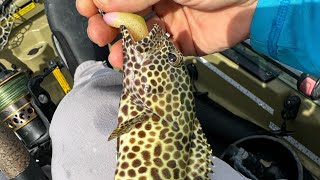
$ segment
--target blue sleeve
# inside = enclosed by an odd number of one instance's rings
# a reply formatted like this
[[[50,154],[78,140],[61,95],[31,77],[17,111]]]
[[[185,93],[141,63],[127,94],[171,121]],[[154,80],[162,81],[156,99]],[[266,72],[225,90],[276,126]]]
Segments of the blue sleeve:
[[[250,36],[250,40],[252,47],[256,50],[277,60],[304,72],[320,77],[320,0],[258,0],[258,4],[252,20]]]

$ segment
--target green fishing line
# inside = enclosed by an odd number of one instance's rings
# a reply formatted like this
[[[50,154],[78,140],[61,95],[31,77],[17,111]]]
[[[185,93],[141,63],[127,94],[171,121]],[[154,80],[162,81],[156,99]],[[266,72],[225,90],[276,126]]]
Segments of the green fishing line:
[[[0,86],[0,112],[7,108],[10,105],[15,102],[20,98],[25,95],[28,94],[27,84],[28,82],[28,78],[25,74],[21,73],[14,77],[12,79]]]

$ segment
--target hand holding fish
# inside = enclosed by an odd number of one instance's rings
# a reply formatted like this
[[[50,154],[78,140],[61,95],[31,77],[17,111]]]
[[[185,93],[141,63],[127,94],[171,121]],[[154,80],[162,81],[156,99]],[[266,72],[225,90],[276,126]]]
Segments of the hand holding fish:
[[[236,31],[240,23],[230,23],[237,17],[243,20],[244,16],[252,16],[252,12],[239,13],[246,7],[254,9],[255,1],[239,1],[224,3],[217,1],[215,5],[210,1],[191,1],[185,2],[165,0],[157,1],[114,1],[114,2],[94,0],[87,2],[87,8],[93,12],[82,12],[82,7],[78,6],[79,12],[89,17],[88,34],[93,41],[102,46],[113,40],[119,31],[112,27],[120,28],[123,39],[112,46],[109,58],[114,67],[123,68],[123,89],[119,107],[118,126],[109,137],[109,140],[118,139],[118,162],[115,174],[115,179],[126,179],[130,178],[139,179],[209,179],[208,174],[213,172],[210,167],[212,152],[198,119],[196,117],[194,99],[191,89],[190,79],[183,61],[183,55],[201,55],[224,49],[248,37],[249,25],[242,31]],[[155,16],[151,17],[146,24],[142,18],[133,14],[121,13],[119,12],[133,12],[143,16],[155,11]],[[98,8],[107,13],[104,17],[94,12]],[[229,18],[228,23],[220,21],[224,16]],[[230,6],[223,11],[219,9],[225,6]],[[77,0],[78,4],[86,4],[81,0]]]
[[[171,39],[177,48],[185,55],[202,55],[219,51],[234,45],[239,42],[249,37],[250,24],[256,5],[256,0],[232,0],[228,1],[220,0],[192,0],[188,1],[178,0],[118,0],[114,1],[110,0],[77,0],[77,8],[81,14],[89,18],[88,34],[92,41],[101,46],[108,44],[114,39],[118,32],[118,30],[111,27],[106,24],[101,16],[98,12],[98,8],[107,13],[119,11],[122,12],[132,12],[144,16],[155,10],[156,14],[146,22],[150,30],[155,23],[159,24],[164,30],[172,35]],[[122,68],[123,58],[121,44],[119,41],[112,46],[109,60],[112,65],[118,68]]]

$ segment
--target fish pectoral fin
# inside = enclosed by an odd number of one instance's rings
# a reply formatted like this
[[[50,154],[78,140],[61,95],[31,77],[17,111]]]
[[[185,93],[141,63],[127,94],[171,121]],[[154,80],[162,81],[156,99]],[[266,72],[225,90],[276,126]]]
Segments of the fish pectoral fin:
[[[129,131],[133,129],[135,125],[139,123],[144,123],[142,122],[146,121],[146,114],[144,113],[136,117],[126,121],[120,124],[111,134],[108,139],[109,142],[111,140],[117,138],[122,135],[129,132]]]

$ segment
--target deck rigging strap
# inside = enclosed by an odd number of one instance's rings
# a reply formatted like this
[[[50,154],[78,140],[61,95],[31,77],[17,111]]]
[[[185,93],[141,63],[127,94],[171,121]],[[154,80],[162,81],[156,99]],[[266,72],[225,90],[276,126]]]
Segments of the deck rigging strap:
[[[0,13],[0,51],[3,49],[6,44],[7,44],[10,33],[12,29],[13,24],[15,19],[14,16],[13,16],[17,8],[13,3],[7,4],[7,1],[5,0],[0,0],[0,8],[1,6]]]

